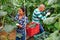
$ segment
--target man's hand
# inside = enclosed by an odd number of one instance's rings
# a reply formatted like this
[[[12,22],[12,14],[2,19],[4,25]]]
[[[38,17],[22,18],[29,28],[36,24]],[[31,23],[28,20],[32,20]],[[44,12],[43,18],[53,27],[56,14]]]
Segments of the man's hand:
[[[50,12],[47,12],[46,16],[50,15]]]

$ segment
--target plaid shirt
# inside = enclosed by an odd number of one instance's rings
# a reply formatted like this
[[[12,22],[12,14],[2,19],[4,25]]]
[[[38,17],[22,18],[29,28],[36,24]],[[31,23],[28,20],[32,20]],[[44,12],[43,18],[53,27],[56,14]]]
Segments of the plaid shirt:
[[[22,19],[19,19],[19,15],[17,14],[15,18],[15,20],[17,20],[19,24],[23,25],[22,26],[22,29],[18,28],[17,29],[18,34],[19,33],[23,33],[25,30],[25,19],[27,24],[28,22],[28,18],[25,16],[22,17]]]
[[[40,23],[41,18],[42,20],[46,19],[46,16],[41,15],[46,13],[42,12],[41,13],[38,9],[38,8],[34,10],[32,17],[32,22],[39,23]]]

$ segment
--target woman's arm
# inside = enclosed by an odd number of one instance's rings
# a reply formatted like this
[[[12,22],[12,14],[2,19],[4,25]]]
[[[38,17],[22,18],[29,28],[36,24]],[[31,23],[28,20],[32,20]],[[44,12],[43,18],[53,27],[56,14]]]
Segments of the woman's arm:
[[[22,28],[22,25],[17,23],[17,25],[16,23],[17,27]]]
[[[26,23],[29,23],[28,17],[26,17]]]

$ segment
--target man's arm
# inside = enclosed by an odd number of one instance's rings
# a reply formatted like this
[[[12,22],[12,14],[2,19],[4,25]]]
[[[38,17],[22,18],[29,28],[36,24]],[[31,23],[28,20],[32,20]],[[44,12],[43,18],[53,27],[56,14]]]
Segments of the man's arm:
[[[34,10],[33,14],[34,12],[34,16],[35,15],[39,18],[43,20],[46,19],[47,16],[43,16],[42,13],[44,14],[45,13]]]
[[[39,18],[43,20],[46,19],[47,16],[43,16],[42,14],[39,14],[38,17]]]

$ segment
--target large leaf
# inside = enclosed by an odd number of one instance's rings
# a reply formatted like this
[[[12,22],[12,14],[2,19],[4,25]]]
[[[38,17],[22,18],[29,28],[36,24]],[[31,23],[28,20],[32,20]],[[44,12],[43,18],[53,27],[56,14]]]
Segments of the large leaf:
[[[59,29],[59,22],[57,22],[53,25],[58,29]]]
[[[7,13],[6,11],[0,11],[0,16],[4,16],[8,14]]]
[[[48,38],[44,40],[60,40],[60,35],[59,31],[55,31],[54,33],[50,34]]]
[[[23,36],[21,33],[16,33],[16,36],[20,38]]]
[[[48,18],[47,18],[44,20],[43,21],[44,24],[49,25],[53,24],[56,20],[55,17],[50,17]]]
[[[57,0],[48,0],[48,4],[50,5],[54,3],[57,3]]]
[[[51,17],[54,17],[58,14],[52,14]]]
[[[55,16],[58,18],[60,18],[60,13]]]
[[[18,27],[16,26],[7,24],[4,26],[4,30],[9,33],[10,32],[14,30],[16,30],[14,29]]]

